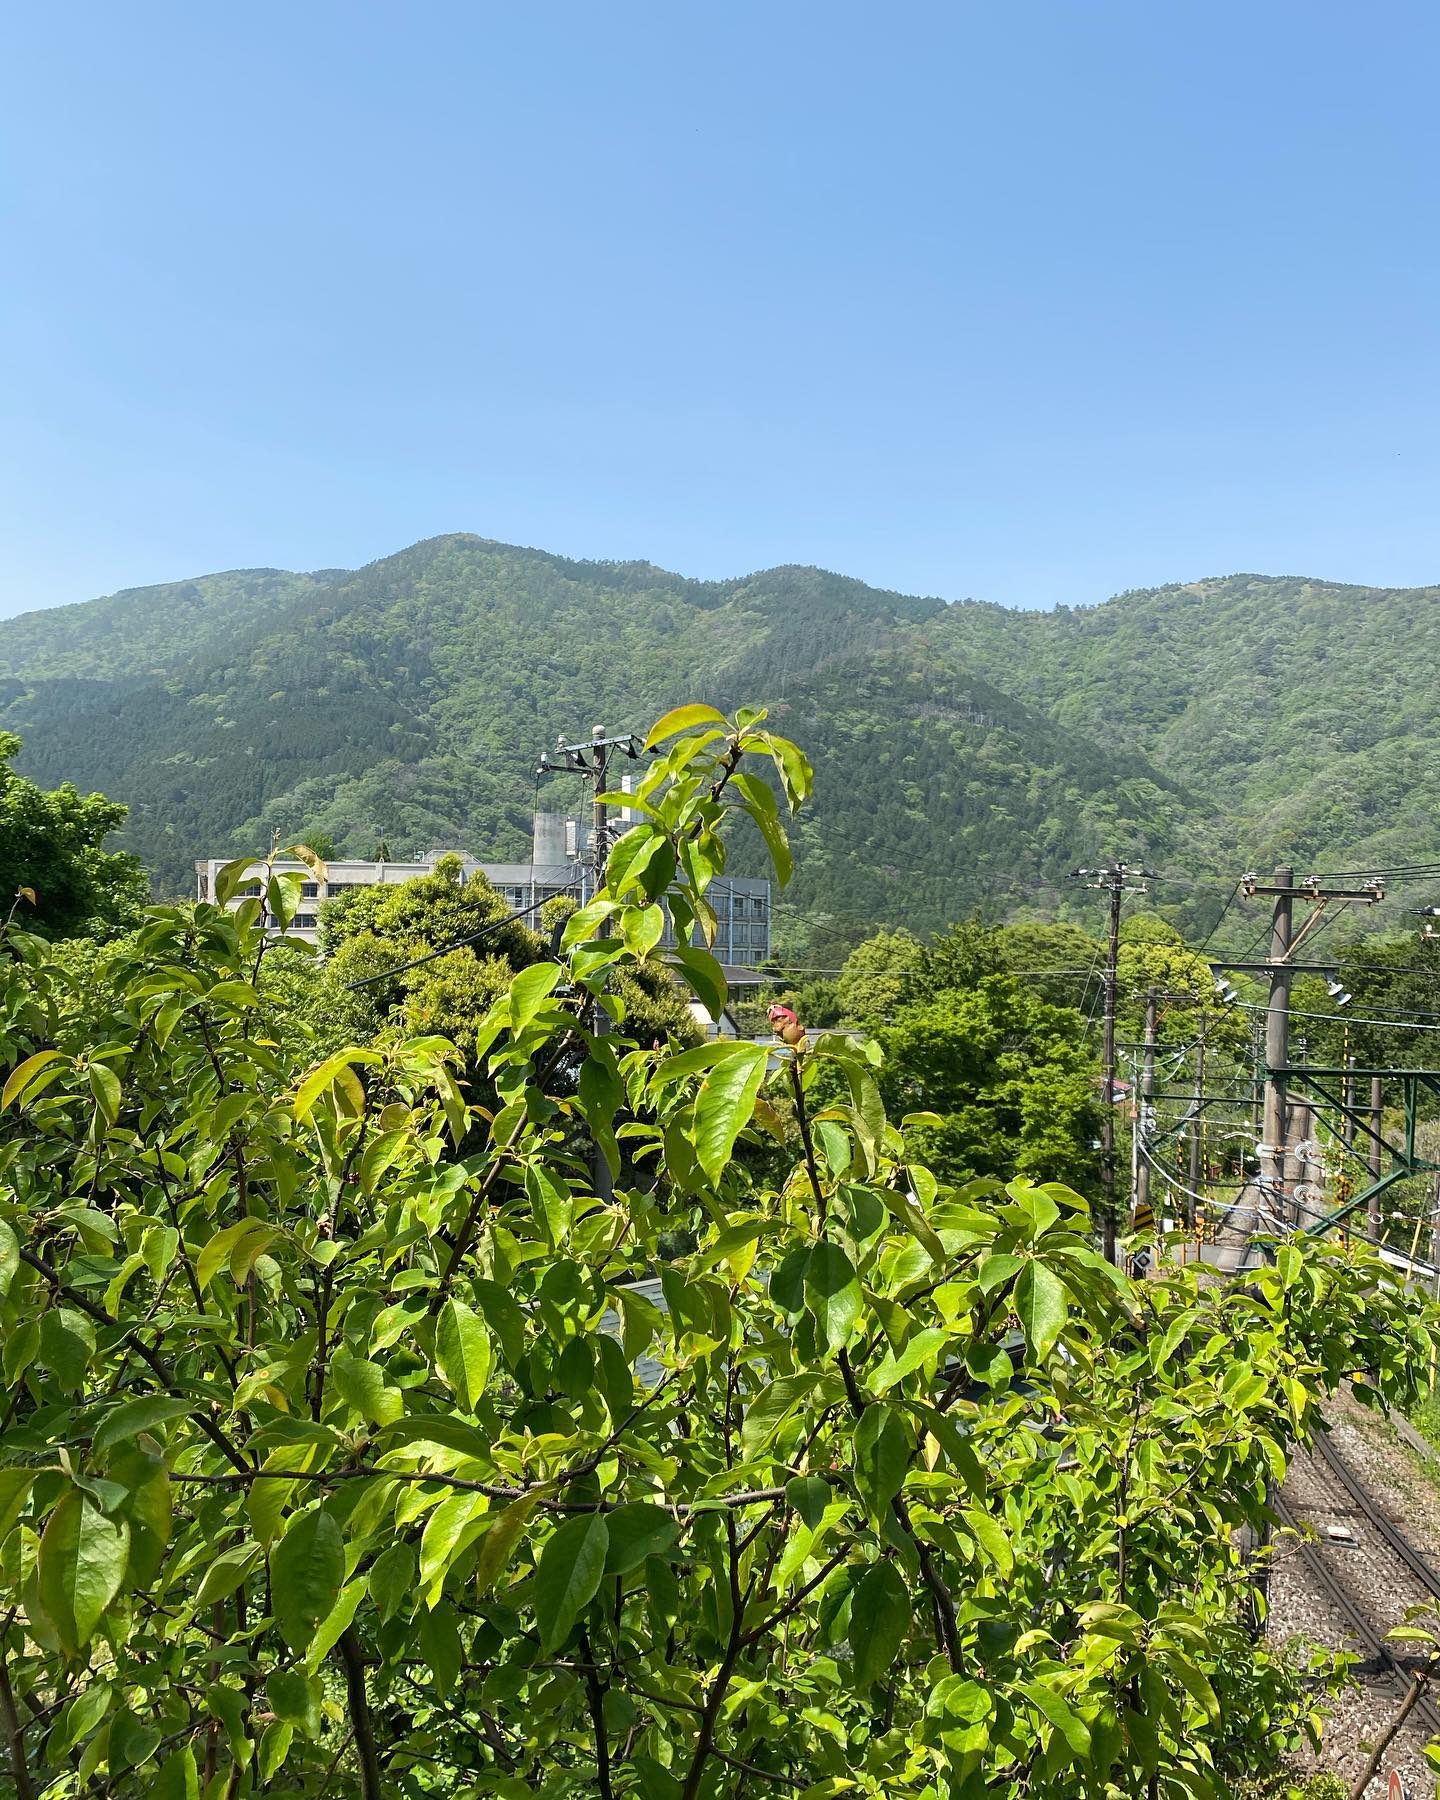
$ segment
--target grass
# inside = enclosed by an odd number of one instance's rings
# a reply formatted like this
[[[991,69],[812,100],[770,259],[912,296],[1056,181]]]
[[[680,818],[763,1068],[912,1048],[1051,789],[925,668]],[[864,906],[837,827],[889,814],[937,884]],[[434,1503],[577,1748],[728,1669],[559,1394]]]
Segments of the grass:
[[[1430,1443],[1440,1450],[1440,1391],[1434,1391],[1423,1397],[1407,1414],[1410,1421]]]
[[[1240,1785],[1235,1789],[1237,1800],[1347,1800],[1348,1785],[1338,1776],[1328,1771],[1305,1776],[1292,1772],[1279,1771],[1273,1775]]]

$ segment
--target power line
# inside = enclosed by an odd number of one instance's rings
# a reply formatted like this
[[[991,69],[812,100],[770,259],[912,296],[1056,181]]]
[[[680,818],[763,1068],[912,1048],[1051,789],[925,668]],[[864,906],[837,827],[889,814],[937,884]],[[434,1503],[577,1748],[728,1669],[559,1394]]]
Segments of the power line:
[[[504,919],[496,920],[476,932],[456,940],[447,945],[380,972],[343,984],[346,990],[360,989],[423,965],[495,935],[506,927],[539,910],[560,894],[567,894],[575,891],[577,884],[572,883],[528,907],[507,914]]]
[[[1380,1018],[1352,1016],[1348,1014],[1322,1013],[1288,1008],[1289,1016],[1321,1020],[1334,1024],[1371,1025],[1411,1031],[1440,1031],[1440,1024],[1415,1024],[1398,1017]],[[1258,1013],[1265,1013],[1269,1010],[1265,1005],[1241,1001],[1236,1003],[1241,1009]]]
[[[1241,882],[1237,880],[1224,904],[1220,914],[1211,928],[1204,941],[1199,947],[1199,955],[1203,953],[1215,936],[1241,890]]]

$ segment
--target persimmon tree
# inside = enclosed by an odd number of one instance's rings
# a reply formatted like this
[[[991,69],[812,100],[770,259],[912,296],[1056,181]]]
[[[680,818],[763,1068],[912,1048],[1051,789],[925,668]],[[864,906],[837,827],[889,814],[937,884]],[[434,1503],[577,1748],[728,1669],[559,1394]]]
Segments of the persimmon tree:
[[[157,909],[83,997],[39,941],[11,931],[0,964],[0,1328],[7,1391],[0,1423],[0,1727],[20,1800],[74,1796],[582,1796],[1096,1796],[1216,1794],[1314,1725],[1304,1676],[1254,1639],[1254,1591],[1237,1543],[1327,1391],[1352,1378],[1374,1399],[1406,1393],[1429,1355],[1433,1331],[1361,1248],[1284,1247],[1245,1291],[1205,1285],[1183,1268],[1134,1286],[1098,1256],[1083,1200],[1053,1183],[942,1185],[913,1155],[922,1120],[885,1117],[872,1050],[840,1037],[676,1047],[627,1040],[617,976],[658,959],[665,908],[686,948],[665,956],[713,1010],[725,997],[706,889],[724,867],[726,817],[746,812],[788,874],[782,807],[804,803],[811,771],[761,715],[687,707],[665,718],[602,892],[567,923],[560,956],[517,973],[469,1043],[398,1036],[314,1060],[303,1019],[257,981],[261,900]],[[299,878],[271,871],[264,904],[293,916]],[[697,1248],[666,1261],[659,1243],[680,1215]],[[614,1193],[595,1194],[594,1150],[609,1162]],[[97,1031],[95,986],[116,997]]]

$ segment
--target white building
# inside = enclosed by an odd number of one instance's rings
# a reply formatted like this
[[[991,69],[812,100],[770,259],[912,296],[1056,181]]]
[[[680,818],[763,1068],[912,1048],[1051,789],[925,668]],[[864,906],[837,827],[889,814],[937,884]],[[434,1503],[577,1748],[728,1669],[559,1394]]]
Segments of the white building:
[[[522,863],[485,863],[468,856],[459,857],[464,877],[483,872],[516,914],[533,914],[545,900],[563,893],[582,903],[589,897],[588,835],[575,820],[554,814],[535,814],[531,861]],[[722,965],[740,972],[764,962],[770,955],[771,889],[766,879],[723,876],[712,884],[706,895],[717,914],[718,926],[713,952]],[[430,874],[445,852],[434,851],[410,861],[334,860],[327,863],[327,880],[319,883],[299,861],[279,861],[276,868],[303,875],[300,908],[290,927],[291,935],[317,942],[320,902],[358,887],[393,885]],[[212,858],[195,862],[197,899],[213,900],[217,875],[228,859]],[[247,881],[258,882],[264,871],[259,859],[247,873]],[[668,922],[663,942],[675,942]]]

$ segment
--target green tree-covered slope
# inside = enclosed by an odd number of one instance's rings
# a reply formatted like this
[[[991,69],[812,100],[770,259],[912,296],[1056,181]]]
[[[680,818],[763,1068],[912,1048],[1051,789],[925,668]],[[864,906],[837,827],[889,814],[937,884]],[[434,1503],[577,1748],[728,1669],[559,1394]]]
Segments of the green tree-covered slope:
[[[1007,689],[1071,729],[1099,743],[1131,743],[1171,777],[1212,796],[1238,852],[1309,862],[1342,854],[1357,863],[1429,860],[1440,850],[1440,744],[1436,731],[1435,671],[1440,658],[1440,588],[1379,589],[1246,574],[1122,595],[1100,606],[1036,614],[968,603],[948,609],[930,635],[965,663],[1006,670]]]
[[[101,788],[133,808],[126,843],[143,855],[163,891],[186,887],[193,858],[320,830],[350,853],[456,847],[487,855],[524,855],[537,754],[559,734],[623,728],[683,699],[764,700],[815,755],[818,782],[793,892],[796,950],[823,959],[846,947],[873,920],[931,928],[977,907],[993,915],[1054,908],[1073,864],[1123,853],[1166,871],[1165,898],[1193,925],[1209,924],[1226,877],[1287,852],[1302,862],[1414,861],[1440,852],[1440,755],[1432,729],[1431,672],[1440,653],[1440,590],[1370,590],[1248,575],[1129,594],[1091,608],[1038,613],[902,596],[816,569],[785,567],[726,582],[691,581],[644,563],[590,563],[459,534],[427,541],[356,572],[240,571],[0,622],[0,723],[26,738],[23,767],[38,780]],[[548,804],[571,809],[581,795],[559,782],[545,791]]]

